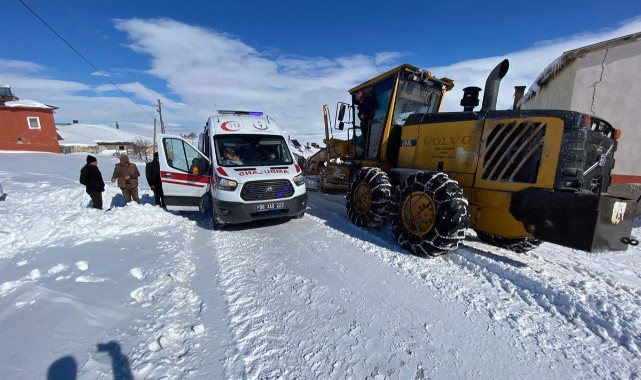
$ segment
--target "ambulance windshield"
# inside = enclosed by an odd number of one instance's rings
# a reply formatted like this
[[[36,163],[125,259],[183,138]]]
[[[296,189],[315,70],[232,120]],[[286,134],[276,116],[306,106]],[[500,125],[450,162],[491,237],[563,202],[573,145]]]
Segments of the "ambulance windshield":
[[[248,135],[231,135],[215,136],[214,143],[216,150],[216,159],[219,165],[227,167],[234,166],[259,166],[290,165],[294,162],[285,140],[282,136]]]

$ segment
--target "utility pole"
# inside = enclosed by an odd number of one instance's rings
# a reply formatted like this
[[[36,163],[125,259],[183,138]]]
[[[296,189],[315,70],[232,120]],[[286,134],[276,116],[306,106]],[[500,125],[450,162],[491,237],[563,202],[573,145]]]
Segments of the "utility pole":
[[[165,129],[164,124],[162,117],[161,101],[162,100],[158,99],[158,110],[160,117],[160,125],[161,133],[163,134],[165,133]]]
[[[157,152],[156,144],[156,119],[154,118],[153,136],[152,150],[152,154]]]

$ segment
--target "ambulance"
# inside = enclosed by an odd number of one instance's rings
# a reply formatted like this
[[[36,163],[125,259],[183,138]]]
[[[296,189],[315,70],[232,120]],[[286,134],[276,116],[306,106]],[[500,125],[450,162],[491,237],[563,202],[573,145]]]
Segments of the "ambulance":
[[[272,218],[303,218],[307,204],[307,196],[304,176],[301,168],[296,162],[285,137],[275,121],[261,112],[221,111],[209,118],[199,138],[197,148],[181,137],[163,134],[157,137],[157,142],[164,198],[168,210],[211,212],[214,229],[225,225]]]

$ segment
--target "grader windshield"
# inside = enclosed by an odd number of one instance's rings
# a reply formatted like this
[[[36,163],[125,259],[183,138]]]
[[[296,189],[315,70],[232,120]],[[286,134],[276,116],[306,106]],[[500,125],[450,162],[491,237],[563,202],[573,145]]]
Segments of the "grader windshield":
[[[433,113],[438,112],[441,102],[442,92],[441,88],[436,88],[428,86],[425,82],[418,82],[402,77],[399,83],[395,106],[392,120],[394,125],[403,125],[408,116],[414,113]]]

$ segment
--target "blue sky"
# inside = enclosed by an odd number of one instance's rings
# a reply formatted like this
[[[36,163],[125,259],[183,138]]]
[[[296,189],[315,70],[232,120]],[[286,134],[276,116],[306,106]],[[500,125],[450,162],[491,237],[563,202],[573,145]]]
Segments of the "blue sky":
[[[501,86],[498,108],[510,107],[514,85],[529,85],[544,68],[565,51],[628,34],[641,31],[641,8],[636,1],[496,1],[371,1],[367,2],[331,1],[136,1],[22,0],[35,12],[142,107],[144,111],[117,90],[43,24],[19,0],[5,0],[2,5],[4,33],[0,33],[0,83],[10,84],[15,95],[57,106],[56,121],[65,123],[78,118],[81,122],[113,125],[117,120],[123,129],[151,136],[156,98],[163,101],[163,117],[170,133],[199,132],[208,116],[218,109],[264,109],[291,134],[322,133],[322,105],[347,99],[347,89],[399,64],[408,63],[430,70],[435,76],[455,79],[456,88],[446,96],[445,111],[458,111],[462,88],[473,85],[483,87],[487,73],[504,58],[510,58],[511,67]]]

